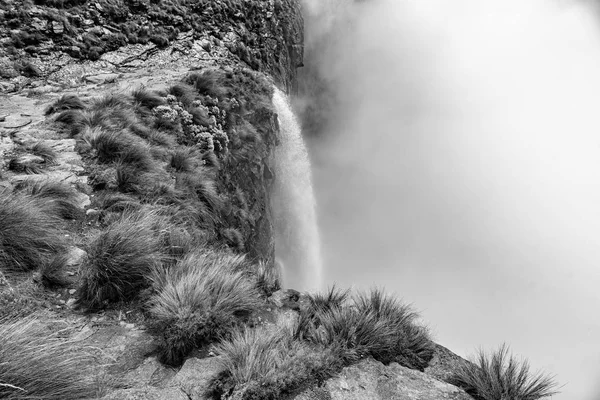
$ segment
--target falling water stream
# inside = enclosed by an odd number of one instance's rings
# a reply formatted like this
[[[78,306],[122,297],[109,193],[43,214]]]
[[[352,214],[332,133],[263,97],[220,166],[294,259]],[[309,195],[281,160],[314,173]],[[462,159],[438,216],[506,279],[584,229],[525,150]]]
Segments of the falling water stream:
[[[310,161],[299,124],[292,110],[286,95],[275,87],[273,102],[277,113],[280,129],[279,143],[274,154],[275,183],[271,201],[275,224],[275,239],[276,257],[282,269],[283,286],[301,291],[318,290],[322,282],[322,265],[319,234],[317,223],[315,198],[313,190]]]

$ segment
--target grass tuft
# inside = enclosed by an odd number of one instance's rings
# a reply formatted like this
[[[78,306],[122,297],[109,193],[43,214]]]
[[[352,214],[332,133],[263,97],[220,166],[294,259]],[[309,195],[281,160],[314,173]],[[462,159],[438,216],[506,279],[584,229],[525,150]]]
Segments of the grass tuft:
[[[82,282],[78,292],[77,304],[88,309],[94,309],[102,307],[105,303],[131,299],[143,288],[150,284],[150,275],[152,270],[160,266],[162,255],[160,251],[160,240],[154,229],[156,222],[156,214],[140,211],[138,212],[125,214],[97,236],[90,244],[87,250],[88,254],[81,267],[82,273]]]
[[[36,319],[27,318],[19,320],[0,320],[0,335],[2,342],[0,349],[0,398],[19,400],[31,399],[72,400],[88,398],[94,398],[97,390],[90,378],[93,358],[78,344],[60,339],[58,334],[47,331]]]
[[[477,400],[502,400],[506,399],[535,400],[558,394],[557,385],[553,377],[540,372],[533,374],[530,371],[529,363],[525,360],[518,361],[513,355],[509,355],[509,348],[504,343],[497,351],[489,355],[480,350],[474,363],[462,363],[454,377],[455,384],[463,389]]]
[[[54,164],[58,156],[55,150],[51,147],[43,142],[38,142],[30,149],[33,154],[43,158],[46,164]]]
[[[70,94],[66,94],[68,95],[64,95],[45,110],[45,115],[50,115],[54,113],[69,110],[84,110],[86,107],[82,100],[78,96]]]
[[[212,399],[224,398],[224,387],[233,387],[235,391],[233,398],[252,400],[275,400],[283,398],[302,385],[314,384],[331,376],[342,367],[335,349],[322,347],[295,340],[291,328],[279,325],[274,327],[245,328],[232,334],[231,338],[213,346],[213,350],[220,355],[220,362],[224,372],[221,376],[211,382],[207,395]]]
[[[155,331],[160,333],[159,346],[160,350],[159,359],[168,365],[180,365],[189,352],[195,348],[228,335],[236,325],[260,305],[260,296],[254,284],[243,272],[247,264],[243,257],[209,250],[198,250],[189,254],[167,271],[154,277],[160,290],[150,300],[150,313],[156,322]]]
[[[47,179],[31,179],[20,182],[15,186],[15,190],[19,191],[28,195],[35,199],[40,199],[39,207],[44,210],[50,215],[55,215],[67,219],[77,219],[81,217],[83,212],[78,203],[78,194],[76,190],[67,184]]]
[[[143,88],[139,88],[134,90],[133,90],[131,94],[135,103],[142,107],[147,107],[145,108],[151,109],[161,105],[166,105],[166,100],[157,93]]]
[[[257,265],[256,272],[256,278],[257,286],[261,292],[262,292],[268,297],[272,295],[275,292],[281,289],[281,276],[280,271],[275,264],[269,264],[265,262],[261,262]]]
[[[169,87],[168,94],[175,96],[179,102],[181,102],[184,106],[189,107],[196,98],[197,97],[197,93],[194,87],[181,82],[182,83],[177,83]]]
[[[58,225],[60,221],[58,216],[41,207],[39,199],[17,193],[9,193],[1,192],[0,197],[0,269],[7,271],[28,271],[36,269],[51,262],[56,254],[65,251],[65,243]]]

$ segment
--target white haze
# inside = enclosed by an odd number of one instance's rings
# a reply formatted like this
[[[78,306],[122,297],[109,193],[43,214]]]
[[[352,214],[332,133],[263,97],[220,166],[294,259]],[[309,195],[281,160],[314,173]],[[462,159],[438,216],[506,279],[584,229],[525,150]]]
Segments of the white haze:
[[[275,179],[271,202],[275,224],[275,242],[276,256],[281,269],[283,286],[303,291],[320,289],[322,282],[322,265],[319,232],[317,227],[315,203],[310,164],[307,149],[303,140],[300,126],[285,94],[275,87],[273,102],[277,113],[281,136],[278,138],[280,142],[275,151],[274,158]]]
[[[466,357],[478,348],[493,349],[505,341],[513,352],[529,359],[533,369],[544,369],[564,385],[557,400],[599,400],[600,360],[600,36],[595,11],[585,3],[532,0],[375,0],[356,2],[318,0],[307,5],[307,57],[316,57],[310,50],[318,48],[320,73],[333,87],[334,107],[329,111],[327,131],[312,145],[327,281],[366,288],[374,284],[387,287],[420,310],[440,343]]]

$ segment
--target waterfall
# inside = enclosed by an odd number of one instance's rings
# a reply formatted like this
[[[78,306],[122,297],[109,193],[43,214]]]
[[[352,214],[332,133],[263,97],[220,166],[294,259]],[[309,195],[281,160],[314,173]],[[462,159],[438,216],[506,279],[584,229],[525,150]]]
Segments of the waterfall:
[[[271,200],[275,229],[275,253],[282,270],[283,287],[304,291],[320,289],[322,282],[322,263],[316,213],[316,203],[313,188],[310,162],[300,126],[285,94],[275,87],[273,100],[280,127],[279,145],[275,149],[274,160],[275,182]]]

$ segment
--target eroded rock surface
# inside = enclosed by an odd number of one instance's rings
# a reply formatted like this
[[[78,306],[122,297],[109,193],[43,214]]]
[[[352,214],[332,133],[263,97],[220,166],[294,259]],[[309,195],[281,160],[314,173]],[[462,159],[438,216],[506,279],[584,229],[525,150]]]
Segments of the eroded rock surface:
[[[453,400],[473,400],[462,389],[436,379],[424,373],[406,368],[394,363],[386,366],[379,362],[371,359],[366,359],[354,365],[344,368],[339,375],[326,381],[322,388],[317,391],[311,389],[295,397],[295,400],[320,400],[324,399],[339,400],[440,400],[444,399]]]

